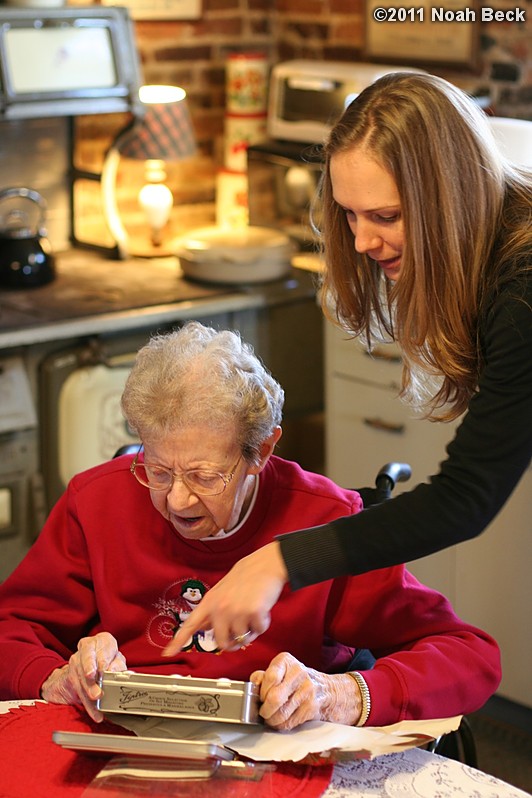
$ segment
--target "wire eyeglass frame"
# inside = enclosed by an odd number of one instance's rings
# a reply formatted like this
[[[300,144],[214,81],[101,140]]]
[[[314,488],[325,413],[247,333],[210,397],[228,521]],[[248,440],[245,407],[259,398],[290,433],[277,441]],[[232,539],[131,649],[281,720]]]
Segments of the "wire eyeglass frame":
[[[139,483],[150,490],[157,491],[170,491],[173,487],[174,483],[176,479],[182,481],[192,493],[199,495],[219,495],[224,492],[234,477],[237,468],[243,456],[241,452],[237,461],[233,467],[229,472],[225,473],[210,471],[206,469],[192,469],[182,472],[173,472],[170,468],[147,462],[139,463],[138,460],[142,447],[142,445],[137,452],[134,459],[131,464],[130,471]],[[213,478],[217,478],[221,487],[215,490],[206,490],[194,483],[189,482],[190,474],[202,474],[206,479]],[[149,468],[156,470],[160,474],[165,474],[169,479],[168,485],[158,487],[149,482],[148,471]],[[139,474],[138,469],[142,469],[146,474],[146,479],[142,479]]]

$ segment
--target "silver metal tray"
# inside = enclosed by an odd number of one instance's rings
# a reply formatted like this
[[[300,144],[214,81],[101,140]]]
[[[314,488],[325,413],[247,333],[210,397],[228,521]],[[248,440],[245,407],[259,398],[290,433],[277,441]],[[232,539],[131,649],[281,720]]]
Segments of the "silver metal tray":
[[[200,720],[220,721],[247,724],[257,724],[262,722],[259,713],[259,701],[258,688],[250,682],[234,681],[225,678],[215,679],[204,679],[174,675],[168,676],[137,673],[132,671],[125,671],[117,673],[104,672],[98,681],[103,693],[96,706],[104,713],[112,713]]]
[[[120,735],[60,731],[53,732],[52,738],[55,743],[65,748],[82,751],[103,753],[128,754],[198,760],[214,759],[227,761],[235,758],[234,752],[220,744],[200,741],[147,737],[136,737]]]

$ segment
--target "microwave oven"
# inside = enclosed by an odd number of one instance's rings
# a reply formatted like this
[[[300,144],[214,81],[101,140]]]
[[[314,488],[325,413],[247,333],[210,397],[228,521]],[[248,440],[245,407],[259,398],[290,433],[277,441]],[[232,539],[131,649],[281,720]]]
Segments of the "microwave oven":
[[[326,138],[331,126],[340,116],[347,105],[366,87],[385,74],[398,71],[419,71],[410,68],[380,64],[301,60],[292,60],[273,66],[270,82],[267,127],[268,136],[273,139],[307,142],[321,142]]]

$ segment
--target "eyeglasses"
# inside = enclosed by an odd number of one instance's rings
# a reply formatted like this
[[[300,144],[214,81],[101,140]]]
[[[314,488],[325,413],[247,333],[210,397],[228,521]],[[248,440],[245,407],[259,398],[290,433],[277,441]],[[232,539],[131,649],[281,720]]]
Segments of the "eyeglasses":
[[[149,463],[138,463],[139,449],[129,469],[140,484],[154,491],[170,491],[176,479],[182,481],[192,493],[202,495],[217,495],[223,493],[228,485],[232,480],[242,457],[241,453],[231,472],[225,474],[201,469],[193,469],[177,473],[166,467]]]

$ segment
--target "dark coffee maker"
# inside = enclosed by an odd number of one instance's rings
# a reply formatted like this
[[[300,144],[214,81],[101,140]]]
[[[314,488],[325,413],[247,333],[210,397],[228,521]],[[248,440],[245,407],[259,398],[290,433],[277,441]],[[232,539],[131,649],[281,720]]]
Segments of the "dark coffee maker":
[[[44,225],[46,203],[37,191],[22,187],[13,187],[0,191],[0,286],[14,288],[27,288],[41,286],[50,282],[55,278],[55,264],[50,244],[46,236]]]

